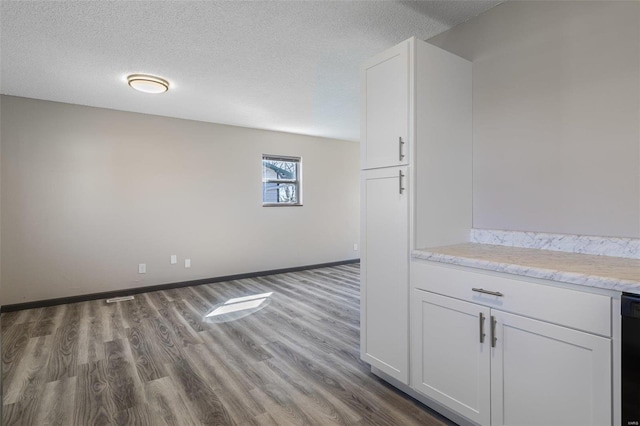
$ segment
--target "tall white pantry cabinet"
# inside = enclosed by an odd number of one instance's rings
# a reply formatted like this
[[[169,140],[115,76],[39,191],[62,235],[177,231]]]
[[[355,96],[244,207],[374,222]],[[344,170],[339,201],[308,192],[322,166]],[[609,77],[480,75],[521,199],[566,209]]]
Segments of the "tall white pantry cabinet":
[[[466,242],[471,224],[471,63],[423,41],[411,38],[370,59],[362,67],[361,165],[361,359],[404,385],[409,385],[409,272],[411,248]]]

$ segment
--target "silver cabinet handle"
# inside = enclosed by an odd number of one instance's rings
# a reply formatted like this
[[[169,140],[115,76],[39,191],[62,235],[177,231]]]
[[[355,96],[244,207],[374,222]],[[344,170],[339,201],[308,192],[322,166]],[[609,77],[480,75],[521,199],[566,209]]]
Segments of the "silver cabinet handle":
[[[404,175],[402,171],[399,171],[399,193],[402,194],[405,189],[403,186],[403,179],[405,175]]]
[[[503,293],[486,290],[485,290],[481,288],[472,288],[472,291],[490,295],[501,297],[505,296],[504,295]]]
[[[402,139],[402,137],[399,137],[399,161],[402,161],[405,156],[403,153],[403,146],[405,143]]]
[[[491,347],[495,348],[497,340],[496,333],[496,326],[497,322],[494,316],[491,316]]]
[[[485,318],[483,313],[479,313],[479,329],[480,343],[484,343],[485,337],[484,328],[484,324]]]

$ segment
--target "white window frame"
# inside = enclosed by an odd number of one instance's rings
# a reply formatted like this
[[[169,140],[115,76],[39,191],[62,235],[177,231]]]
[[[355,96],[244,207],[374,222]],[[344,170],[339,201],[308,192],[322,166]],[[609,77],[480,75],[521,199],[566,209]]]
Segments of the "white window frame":
[[[275,207],[298,206],[303,206],[302,193],[302,158],[298,157],[278,155],[263,154],[261,164],[261,172],[262,170],[264,160],[293,162],[296,163],[296,179],[265,179],[263,175],[262,182],[263,187],[262,194],[262,207]],[[264,183],[285,183],[294,184],[296,193],[296,203],[280,202],[264,202]]]

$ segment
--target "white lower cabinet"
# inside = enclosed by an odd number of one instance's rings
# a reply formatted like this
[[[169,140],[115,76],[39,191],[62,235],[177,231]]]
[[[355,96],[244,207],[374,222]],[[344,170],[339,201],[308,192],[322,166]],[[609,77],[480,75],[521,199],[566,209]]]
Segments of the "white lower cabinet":
[[[495,310],[491,314],[496,322],[496,347],[492,349],[491,364],[491,422],[492,426],[503,425],[610,425],[612,421],[611,382],[611,339]]]
[[[481,425],[487,425],[490,421],[490,349],[486,331],[490,309],[482,306],[419,290],[413,290],[412,299],[412,384],[415,389],[439,403]],[[480,340],[481,317],[484,337]]]
[[[362,224],[361,241],[361,359],[404,384],[408,384],[409,348],[408,314],[409,296],[408,228],[409,212],[409,167],[368,170],[362,173]]]
[[[610,425],[612,421],[611,380],[611,339],[502,311],[479,304],[468,302],[418,289],[412,289],[412,388],[457,413],[480,425],[513,426]]]

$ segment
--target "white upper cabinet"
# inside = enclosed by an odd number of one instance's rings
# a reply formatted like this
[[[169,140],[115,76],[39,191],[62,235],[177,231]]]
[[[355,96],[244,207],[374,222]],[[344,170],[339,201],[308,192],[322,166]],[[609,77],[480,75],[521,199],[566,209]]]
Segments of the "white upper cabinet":
[[[402,165],[407,165],[410,161],[410,58],[411,40],[407,40],[375,57],[365,63],[362,68],[362,96],[361,155],[361,169],[368,169]]]

